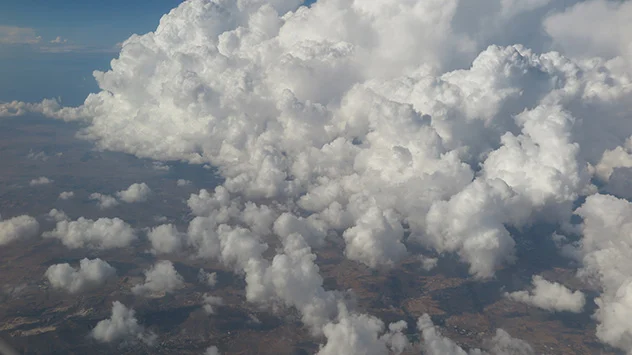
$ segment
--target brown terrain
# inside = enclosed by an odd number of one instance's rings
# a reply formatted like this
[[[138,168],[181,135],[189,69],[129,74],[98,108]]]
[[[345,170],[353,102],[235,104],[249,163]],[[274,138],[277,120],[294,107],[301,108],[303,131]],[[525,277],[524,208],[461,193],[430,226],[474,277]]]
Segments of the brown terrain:
[[[312,337],[302,325],[296,310],[263,308],[245,301],[243,278],[215,263],[189,259],[185,256],[169,258],[186,281],[186,286],[175,294],[157,298],[136,297],[130,293],[130,287],[142,280],[142,271],[155,261],[142,240],[126,250],[96,252],[68,249],[55,240],[38,238],[0,246],[0,336],[24,354],[202,354],[209,345],[217,345],[222,354],[313,354],[324,340]],[[595,307],[592,301],[595,292],[576,279],[572,265],[565,264],[546,243],[519,254],[516,265],[499,270],[496,279],[483,282],[470,278],[465,267],[450,256],[442,257],[437,268],[429,272],[423,270],[418,260],[411,257],[390,270],[373,270],[344,258],[341,246],[333,242],[317,252],[325,289],[352,290],[359,310],[378,316],[386,323],[401,320],[409,321],[409,339],[418,343],[419,337],[414,325],[419,316],[427,312],[444,335],[454,340],[465,348],[478,347],[499,328],[530,343],[538,354],[618,354],[599,343],[595,336],[595,321],[590,317]],[[157,225],[156,216],[163,216],[180,227],[186,226],[189,217],[185,200],[201,188],[212,188],[217,181],[211,170],[174,163],[170,171],[156,169],[152,162],[121,154],[94,151],[90,143],[73,138],[76,127],[34,118],[0,119],[0,213],[6,218],[24,214],[35,216],[42,222],[51,207],[63,210],[72,218],[121,217],[138,229]],[[580,315],[548,312],[507,300],[502,292],[527,288],[532,274],[542,274],[547,278],[584,291],[590,296],[588,310]],[[118,278],[99,289],[75,295],[52,289],[42,276],[49,265],[62,262],[74,263],[85,257],[99,257],[117,268]],[[98,321],[110,317],[111,305],[115,299],[136,310],[138,321],[158,336],[158,343],[153,347],[138,344],[102,345],[89,338],[89,332]],[[142,180],[156,193],[146,205],[122,205],[101,212],[87,196],[92,192],[112,193]],[[202,308],[202,295],[207,292],[223,298],[225,304],[216,308],[216,314],[207,315]],[[213,289],[196,281],[199,268],[218,273],[218,283]],[[29,180],[45,175],[55,182],[50,185],[30,187]],[[68,201],[57,200],[58,193],[68,190],[75,191],[75,198]],[[177,178],[193,180],[192,186],[176,187]],[[41,231],[52,230],[53,222],[43,222]]]

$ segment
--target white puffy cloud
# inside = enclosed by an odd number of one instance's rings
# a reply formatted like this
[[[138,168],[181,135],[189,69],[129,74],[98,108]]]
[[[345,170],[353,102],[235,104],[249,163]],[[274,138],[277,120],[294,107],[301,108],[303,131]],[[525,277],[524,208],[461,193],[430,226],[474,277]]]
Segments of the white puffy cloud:
[[[116,270],[106,262],[98,258],[92,260],[85,258],[81,260],[78,268],[74,268],[67,263],[51,265],[44,274],[53,287],[63,289],[71,293],[76,293],[100,286],[108,280],[116,275]]]
[[[53,112],[73,118],[87,115],[91,121],[84,133],[101,147],[157,159],[178,159],[215,165],[226,180],[222,187],[228,193],[254,201],[264,198],[281,204],[291,200],[310,215],[301,218],[314,224],[304,236],[315,248],[330,230],[343,231],[347,257],[374,267],[394,264],[408,253],[404,245],[402,222],[408,222],[413,239],[440,252],[456,252],[478,277],[490,277],[500,264],[512,261],[514,242],[505,226],[519,227],[540,217],[559,221],[570,215],[573,201],[591,191],[589,162],[596,165],[596,155],[614,147],[599,136],[582,106],[592,105],[597,109],[625,101],[630,91],[618,68],[603,62],[588,62],[551,52],[537,55],[524,46],[487,46],[498,38],[467,22],[470,30],[451,28],[465,5],[453,0],[434,4],[413,1],[401,7],[329,1],[280,16],[279,10],[293,6],[250,4],[209,6],[206,0],[185,2],[163,18],[157,31],[128,39],[108,72],[95,74],[103,91],[87,98],[83,106],[67,113]],[[566,10],[548,1],[497,1],[485,16],[498,16],[499,26],[524,13],[541,22],[544,10]],[[444,72],[443,65],[456,54],[472,62],[469,68]],[[195,215],[203,217],[210,208],[201,192],[197,201],[188,201]],[[217,24],[208,27],[192,25],[199,19],[217,18]],[[605,115],[621,131],[620,141],[631,128]],[[218,16],[221,7],[231,7],[230,16]],[[597,145],[587,140],[587,131],[600,140]],[[348,16],[329,16],[344,9]],[[433,33],[421,39],[411,33]],[[467,225],[474,225],[474,233],[467,233]],[[450,224],[459,217],[468,222]],[[238,78],[250,77],[248,86]],[[473,168],[482,168],[475,178]]]
[[[596,194],[588,197],[585,202],[576,212],[583,219],[581,240],[570,247],[575,246],[574,254],[582,264],[579,275],[602,289],[602,294],[594,300],[598,307],[595,316],[599,323],[597,327],[597,335],[599,339],[606,343],[619,348],[628,352],[632,351],[632,327],[626,319],[632,315],[632,246],[629,242],[629,236],[632,229],[632,203],[609,195]]]
[[[179,187],[187,186],[191,184],[191,181],[189,180],[182,179],[178,179],[176,183]]]
[[[534,276],[532,280],[534,288],[530,291],[519,291],[506,294],[506,296],[515,301],[525,303],[540,308],[551,311],[566,311],[576,313],[582,312],[586,301],[584,294],[580,291],[572,291],[558,283],[548,281],[540,276]]]
[[[566,224],[576,203],[597,190],[590,181],[595,174],[606,183],[615,169],[628,167],[630,151],[625,142],[632,134],[632,85],[627,17],[630,3],[610,1],[490,0],[485,2],[412,0],[404,2],[327,0],[299,8],[300,0],[241,1],[189,0],[163,17],[156,31],[128,38],[108,71],[94,73],[101,91],[88,96],[79,108],[62,107],[54,99],[31,104],[15,102],[0,104],[0,115],[12,116],[34,111],[59,119],[85,121],[81,136],[93,140],[98,147],[163,161],[180,160],[215,168],[224,182],[213,191],[202,190],[187,200],[194,218],[189,224],[183,246],[193,250],[196,258],[214,258],[245,275],[247,300],[296,307],[311,330],[322,333],[324,324],[367,326],[363,334],[379,334],[381,327],[340,319],[340,294],[323,288],[314,253],[330,237],[344,243],[346,257],[373,267],[392,266],[410,253],[406,244],[417,243],[437,254],[453,253],[469,266],[470,273],[479,278],[492,278],[498,268],[515,260],[515,241],[510,231],[541,223]],[[625,289],[616,293],[627,278],[619,265],[598,280],[605,285],[601,309],[624,303]],[[624,334],[611,331],[620,320],[601,313],[600,339],[625,349],[632,349]],[[281,246],[271,260],[263,255],[268,235],[278,236]],[[604,241],[582,249],[581,256],[612,249]],[[135,200],[142,185],[137,186],[125,199]],[[583,17],[595,26],[583,26]],[[584,261],[587,270],[596,262]]]
[[[160,295],[166,293],[170,293],[184,286],[184,280],[180,274],[175,269],[173,265],[170,261],[165,260],[157,262],[151,267],[145,271],[145,283],[133,286],[131,290],[134,294],[148,296]]]
[[[187,235],[181,234],[173,224],[164,224],[151,229],[147,234],[152,246],[152,252],[156,254],[167,253],[173,253],[181,250],[183,243],[183,238]]]
[[[43,237],[59,239],[66,247],[73,249],[79,248],[102,249],[108,249],[125,247],[129,245],[137,238],[133,228],[122,220],[118,218],[100,218],[95,221],[81,217],[74,221],[64,220],[58,221],[55,228],[51,231],[43,233]]]
[[[151,193],[151,190],[147,184],[143,183],[134,183],[125,190],[120,191],[116,193],[117,197],[123,201],[127,203],[143,202],[147,200],[147,199]]]
[[[426,256],[422,255],[418,255],[418,259],[421,263],[422,269],[426,270],[424,271],[429,271],[433,269],[437,266],[438,262],[438,258],[433,258]]]
[[[51,184],[53,181],[46,177],[42,177],[44,176],[35,179],[32,179],[29,183],[30,186],[34,186],[45,185]]]
[[[0,216],[0,245],[4,245],[17,240],[34,237],[38,234],[40,225],[36,219],[30,216],[24,215],[19,216],[4,220]]]
[[[117,198],[112,197],[112,196],[99,193],[93,193],[88,196],[92,200],[96,200],[97,204],[100,209],[107,209],[118,205],[120,203],[115,199]]]
[[[73,198],[75,194],[74,193],[73,191],[64,191],[59,194],[59,199],[63,200],[67,200]]]
[[[127,307],[118,301],[113,301],[112,316],[108,319],[98,322],[91,332],[91,336],[97,341],[106,343],[119,342],[132,342],[141,341],[150,345],[155,342],[156,336],[151,333],[145,331],[144,327],[140,325],[135,317],[135,311]]]
[[[65,212],[60,210],[55,209],[51,209],[48,214],[48,217],[54,221],[57,222],[65,220],[69,220],[69,218]]]
[[[67,42],[67,39],[63,38],[59,36],[56,37],[56,38],[50,41],[50,43],[55,44],[62,44]]]

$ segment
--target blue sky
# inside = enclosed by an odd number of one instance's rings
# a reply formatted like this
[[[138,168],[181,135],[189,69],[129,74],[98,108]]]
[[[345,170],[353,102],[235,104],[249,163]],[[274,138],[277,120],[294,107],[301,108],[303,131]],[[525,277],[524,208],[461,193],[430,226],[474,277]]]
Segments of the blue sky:
[[[118,43],[129,37],[133,33],[143,33],[155,29],[162,15],[178,5],[182,0],[111,0],[105,1],[85,0],[3,0],[0,15],[0,26],[8,26],[33,30],[34,36],[41,36],[41,42],[49,42],[58,36],[77,46],[89,48],[96,50],[110,50]]]
[[[96,92],[98,88],[92,74],[94,70],[108,70],[110,61],[118,55],[118,44],[134,33],[141,34],[155,30],[162,16],[184,0],[110,0],[106,1],[90,0],[0,0],[0,102],[16,100],[33,102],[48,98],[61,98],[64,105],[80,105],[89,92]],[[305,4],[311,4],[316,0],[306,0]]]
[[[111,0],[107,1],[83,0],[2,0],[0,15],[0,102],[16,100],[25,101],[38,101],[45,98],[60,97],[65,105],[79,105],[89,92],[95,92],[98,88],[92,74],[95,69],[108,70],[111,59],[117,56],[118,50],[116,44],[125,40],[133,33],[141,34],[155,29],[162,15],[178,5],[182,0]],[[50,43],[59,37],[58,43]]]

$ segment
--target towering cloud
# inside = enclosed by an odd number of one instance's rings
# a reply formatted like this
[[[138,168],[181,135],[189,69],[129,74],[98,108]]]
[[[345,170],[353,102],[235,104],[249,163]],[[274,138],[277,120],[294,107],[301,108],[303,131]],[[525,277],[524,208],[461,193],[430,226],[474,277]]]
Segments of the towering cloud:
[[[575,211],[583,220],[582,231],[584,236],[577,245],[576,254],[583,266],[580,270],[580,276],[601,286],[604,293],[594,301],[599,307],[595,315],[600,323],[597,327],[597,336],[604,342],[628,351],[632,351],[632,326],[627,320],[627,315],[632,313],[632,246],[629,242],[630,231],[632,227],[632,203],[612,196],[596,194],[588,197],[583,205]]]
[[[120,302],[114,301],[112,309],[112,316],[108,319],[103,320],[97,323],[91,334],[94,339],[100,342],[125,342],[123,343],[141,341],[150,345],[155,342],[156,336],[149,332],[145,331],[144,327],[140,325],[135,317],[135,311],[128,308]]]
[[[372,267],[392,267],[411,252],[414,242],[439,254],[453,253],[469,266],[470,273],[480,279],[493,277],[498,267],[514,261],[516,244],[510,231],[541,222],[567,225],[577,201],[598,191],[591,181],[595,174],[607,185],[614,169],[629,166],[632,101],[630,39],[625,21],[631,8],[629,2],[609,1],[491,0],[474,4],[470,1],[366,1],[324,0],[303,8],[298,0],[252,1],[189,0],[164,16],[155,32],[129,37],[109,71],[94,73],[101,91],[88,97],[80,108],[64,108],[54,101],[31,104],[12,102],[0,107],[3,116],[37,111],[52,117],[86,122],[82,134],[100,147],[158,160],[180,160],[216,167],[224,180],[214,191],[202,190],[187,201],[194,217],[180,246],[195,250],[195,257],[215,258],[245,275],[247,299],[254,302],[279,302],[297,308],[311,329],[321,333],[328,329],[328,341],[347,345],[345,335],[355,331],[385,348],[380,323],[350,311],[345,319],[339,309],[340,293],[324,289],[314,254],[330,237],[344,243],[345,257]],[[600,338],[630,352],[626,325],[615,316],[600,312]],[[632,273],[618,266],[616,275],[603,278],[602,307],[624,301],[625,290],[617,291]],[[172,251],[180,245],[165,226],[151,238],[155,251]],[[150,188],[136,183],[117,195],[126,203],[142,199]],[[585,234],[595,227],[593,205],[613,205],[590,198],[578,213],[587,216]],[[610,247],[604,242],[582,246],[580,254],[588,256]],[[264,257],[269,238],[277,238],[281,250],[271,258]],[[596,262],[583,260],[587,271]],[[588,18],[592,26],[575,24]]]

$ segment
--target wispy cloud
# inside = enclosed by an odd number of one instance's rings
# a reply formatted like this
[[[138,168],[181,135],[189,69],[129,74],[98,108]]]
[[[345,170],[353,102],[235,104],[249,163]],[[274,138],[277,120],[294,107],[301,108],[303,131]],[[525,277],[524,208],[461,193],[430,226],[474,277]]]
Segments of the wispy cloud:
[[[3,47],[15,48],[17,46],[30,51],[49,53],[87,52],[111,52],[115,53],[121,50],[119,45],[112,48],[106,48],[94,46],[90,46],[74,43],[69,39],[58,36],[51,38],[44,38],[37,33],[36,29],[28,27],[23,27],[0,25],[0,50]]]
[[[31,44],[31,45],[40,43],[42,39],[41,36],[38,36],[33,28],[12,26],[0,25],[0,44]]]

